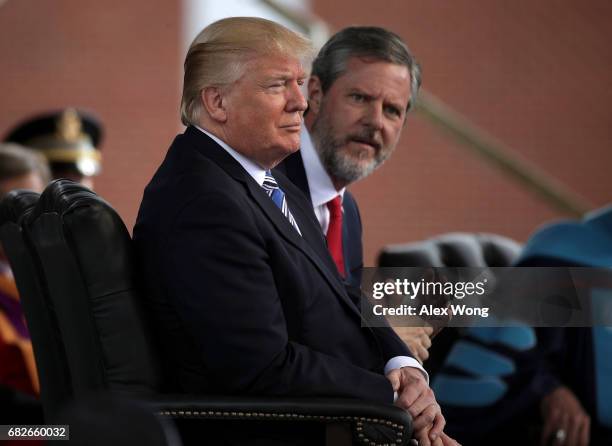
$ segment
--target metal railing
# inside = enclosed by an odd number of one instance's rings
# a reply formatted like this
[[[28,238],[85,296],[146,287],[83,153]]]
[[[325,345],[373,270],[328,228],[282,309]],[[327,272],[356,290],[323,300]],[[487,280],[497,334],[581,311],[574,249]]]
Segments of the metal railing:
[[[464,117],[429,92],[420,90],[415,111],[466,148],[481,158],[504,175],[512,179],[542,200],[558,211],[572,217],[579,217],[595,207],[589,203],[565,185],[532,163],[524,159],[515,151],[482,129],[471,123]]]

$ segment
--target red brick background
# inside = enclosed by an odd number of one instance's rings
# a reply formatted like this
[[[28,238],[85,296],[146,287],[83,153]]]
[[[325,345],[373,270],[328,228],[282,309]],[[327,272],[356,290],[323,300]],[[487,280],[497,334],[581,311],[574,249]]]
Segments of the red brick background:
[[[312,9],[335,29],[354,24],[373,24],[387,27],[402,35],[423,65],[425,88],[567,185],[598,207],[611,199],[612,183],[610,172],[612,164],[611,89],[612,60],[607,54],[612,35],[612,4],[602,0],[514,1],[493,0],[414,1],[314,0]],[[181,129],[178,113],[182,71],[180,1],[143,1],[9,0],[0,7],[0,85],[2,96],[0,111],[0,135],[25,116],[41,110],[71,105],[94,109],[105,123],[104,171],[95,184],[98,192],[115,206],[131,229],[144,186],[163,157],[171,138]],[[395,155],[381,170],[352,188],[360,201],[365,230],[366,264],[373,264],[376,254],[383,244],[410,241],[449,231],[492,231],[522,240],[540,224],[560,215],[463,149],[419,116],[411,116]]]
[[[101,1],[58,0],[8,0],[0,9],[0,84],[2,91],[2,106],[0,110],[0,133],[3,137],[8,129],[23,118],[39,111],[71,106],[83,107],[95,111],[104,123],[106,135],[102,145],[103,157],[103,172],[96,180],[95,189],[116,208],[131,230],[144,187],[162,158],[171,140],[181,127],[178,115],[181,82],[180,27],[180,2],[159,0]]]

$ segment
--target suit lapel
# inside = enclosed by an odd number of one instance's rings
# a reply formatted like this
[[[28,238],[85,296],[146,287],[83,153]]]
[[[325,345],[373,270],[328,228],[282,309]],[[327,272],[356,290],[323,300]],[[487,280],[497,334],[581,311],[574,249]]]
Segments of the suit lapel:
[[[302,236],[292,227],[287,218],[283,215],[270,198],[255,181],[246,182],[249,193],[279,232],[287,241],[302,251],[311,261],[325,278],[329,284],[336,292],[340,298],[349,308],[353,312],[360,316],[359,312],[348,296],[341,280],[335,271],[335,266],[325,262],[329,255],[326,248],[323,244],[323,252],[316,247],[322,244],[317,239],[321,237],[319,228],[305,215],[304,210],[293,197],[292,194],[287,194],[286,183],[281,179],[279,185],[285,191],[289,207],[300,228]]]
[[[310,190],[309,187],[301,153],[301,151],[297,151],[286,158],[276,169],[284,173],[291,181],[295,185],[305,194],[309,202],[311,202]]]
[[[295,217],[302,221],[309,221],[311,224],[306,225],[303,235],[309,246],[327,266],[333,272],[337,272],[335,264],[329,253],[326,240],[321,230],[320,225],[313,212],[311,202],[297,199],[296,194],[290,193],[287,196],[289,205]],[[277,180],[282,188],[286,191],[292,192],[292,186],[286,181],[284,177],[278,176]],[[337,274],[338,280],[341,280]]]
[[[348,296],[345,288],[335,269],[335,265],[330,264],[329,254],[326,247],[321,240],[322,235],[318,223],[311,221],[312,208],[307,212],[300,203],[291,193],[287,195],[287,190],[292,188],[280,174],[277,179],[287,198],[290,209],[302,231],[303,237],[299,235],[287,219],[265,192],[239,163],[228,153],[207,135],[193,127],[188,127],[184,135],[202,155],[212,160],[236,180],[242,183],[250,196],[275,227],[281,236],[288,242],[303,252],[317,268],[341,299],[357,316],[361,317],[359,312]]]
[[[288,203],[293,214],[303,234],[302,240],[305,252],[311,259],[329,283],[352,312],[361,318],[359,310],[349,296],[347,292],[344,284],[328,251],[327,246],[318,222],[314,216],[311,203],[303,200],[295,199],[294,194],[287,194]],[[284,191],[293,189],[284,177],[279,176],[277,180]]]
[[[290,180],[291,185],[286,184],[283,177],[277,176],[283,190],[290,190],[294,184],[307,197],[307,202],[300,200],[294,200],[294,195],[290,194],[288,198],[291,209],[295,209],[300,212],[302,219],[307,219],[311,220],[316,228],[307,240],[310,240],[309,244],[331,271],[337,273],[337,267],[330,255],[325,238],[321,230],[320,225],[312,210],[312,202],[301,151],[298,151],[288,156],[275,170],[280,171]],[[339,281],[343,280],[336,273]]]
[[[282,213],[263,189],[250,177],[251,181],[245,182],[249,194],[276,228],[281,235],[290,243],[303,250],[308,249],[308,246],[289,221]],[[295,218],[295,216],[289,197],[287,196],[289,207]],[[304,226],[300,220],[296,218],[300,231],[302,231],[302,226]]]

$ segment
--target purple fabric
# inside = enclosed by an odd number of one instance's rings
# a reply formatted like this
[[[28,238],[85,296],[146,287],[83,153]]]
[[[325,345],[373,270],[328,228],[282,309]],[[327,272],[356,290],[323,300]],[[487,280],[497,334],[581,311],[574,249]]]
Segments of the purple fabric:
[[[29,333],[24,321],[23,314],[20,303],[12,297],[6,294],[4,291],[0,290],[0,309],[7,317],[19,335],[23,338],[30,339]]]

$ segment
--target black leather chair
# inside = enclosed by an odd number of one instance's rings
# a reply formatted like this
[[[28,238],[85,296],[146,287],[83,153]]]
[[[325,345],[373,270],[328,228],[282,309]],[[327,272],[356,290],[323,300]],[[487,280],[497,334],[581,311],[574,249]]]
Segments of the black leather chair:
[[[514,240],[496,234],[480,233],[462,233],[458,232],[445,234],[421,241],[410,243],[385,246],[379,255],[378,262],[379,267],[510,267],[517,258],[522,246]],[[436,336],[429,351],[430,355],[425,365],[432,378],[437,373],[451,348],[460,335],[459,330],[451,327],[447,327]]]
[[[94,398],[71,403],[63,407],[59,416],[63,422],[69,426],[69,446],[133,446],[137,445],[156,446],[182,446],[181,438],[172,422],[157,416],[148,409],[137,402],[121,399],[117,399],[110,395],[96,395]]]
[[[511,266],[518,256],[521,248],[520,244],[513,240],[496,234],[480,233],[463,233],[457,232],[445,234],[425,240],[406,244],[389,245],[383,249],[379,256],[379,266],[447,267],[504,267]]]
[[[39,199],[39,194],[31,191],[21,190],[11,192],[3,199],[0,208],[0,237],[5,253],[11,264],[15,280],[20,294],[22,306],[26,317],[35,355],[45,418],[49,419],[67,399],[71,398],[72,390],[68,368],[62,342],[53,321],[54,316],[51,309],[46,303],[47,297],[35,264],[35,260],[26,246],[21,225],[22,221],[31,211]]]
[[[184,443],[219,444],[232,434],[256,427],[254,432],[285,432],[278,444],[312,444],[316,442],[330,444],[408,444],[411,434],[411,419],[407,413],[391,405],[379,405],[359,400],[312,398],[223,397],[200,395],[171,395],[164,393],[161,366],[134,275],[131,242],[128,232],[120,218],[110,205],[85,187],[67,180],[56,180],[47,187],[33,207],[35,196],[23,191],[10,194],[0,204],[0,235],[15,273],[27,320],[31,330],[41,381],[42,399],[47,420],[52,419],[61,405],[88,400],[96,392],[143,402],[153,411],[176,421]],[[298,438],[295,432],[311,432],[311,436]]]

